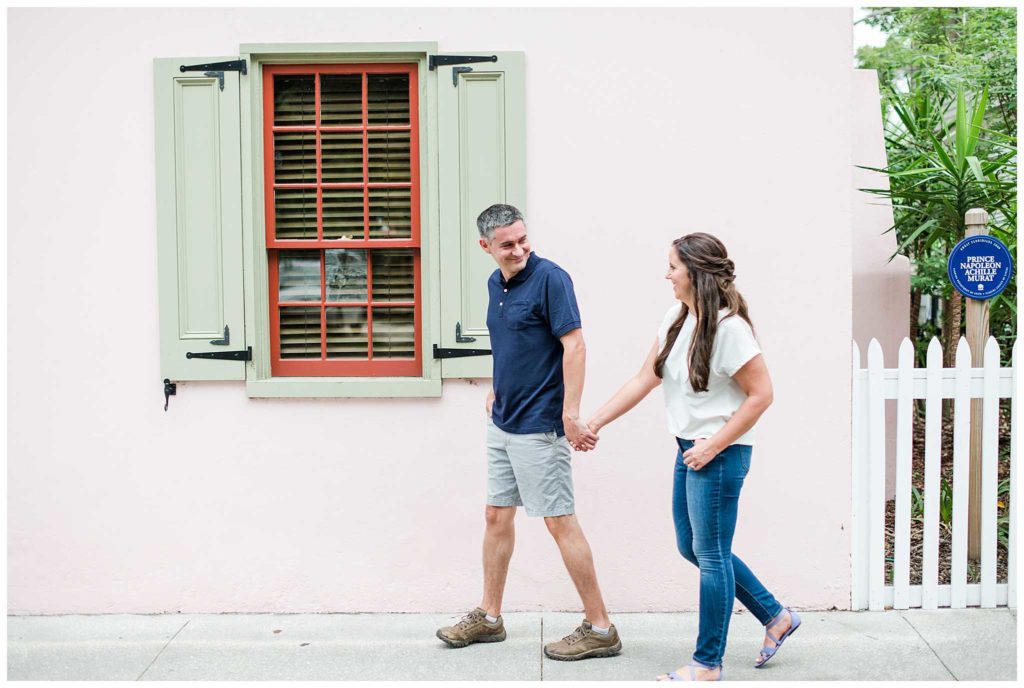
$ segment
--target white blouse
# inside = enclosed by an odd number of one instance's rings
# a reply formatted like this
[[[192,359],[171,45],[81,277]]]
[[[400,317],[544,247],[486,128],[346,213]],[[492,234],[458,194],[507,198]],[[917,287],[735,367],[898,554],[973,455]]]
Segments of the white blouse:
[[[692,312],[687,317],[671,351],[664,364],[662,385],[666,402],[669,431],[678,438],[693,440],[710,437],[725,425],[746,399],[746,394],[731,377],[761,351],[749,324],[740,316],[724,317],[728,309],[722,309],[719,313],[720,320],[711,355],[707,392],[695,392],[689,381],[688,352],[695,328],[696,318]],[[683,304],[677,303],[668,310],[658,332],[659,350],[664,347],[668,331],[680,313]],[[754,427],[733,443],[752,446]]]

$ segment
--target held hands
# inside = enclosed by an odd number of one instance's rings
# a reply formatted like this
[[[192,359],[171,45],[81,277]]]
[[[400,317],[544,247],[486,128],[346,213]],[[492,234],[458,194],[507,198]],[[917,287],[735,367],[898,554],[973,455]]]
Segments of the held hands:
[[[710,440],[705,438],[695,440],[694,445],[683,454],[683,463],[694,470],[700,470],[714,459],[719,452],[714,446]]]
[[[567,439],[575,451],[585,452],[594,449],[599,438],[581,418],[563,415],[563,423]]]

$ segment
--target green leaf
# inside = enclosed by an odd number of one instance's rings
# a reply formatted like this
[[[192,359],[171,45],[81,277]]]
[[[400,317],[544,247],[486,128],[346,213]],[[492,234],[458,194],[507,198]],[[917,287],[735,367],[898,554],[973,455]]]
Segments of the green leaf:
[[[971,125],[966,147],[966,155],[973,155],[977,145],[985,112],[987,106],[988,90],[987,85],[983,90],[978,103],[973,114]]]
[[[891,104],[894,110],[906,129],[911,135],[916,136],[917,132],[916,124],[913,118],[904,106],[897,100],[893,100]]]
[[[987,181],[980,162],[976,156],[971,155],[966,157],[966,161],[975,177],[980,183],[985,184]]]
[[[964,93],[962,88],[958,88],[955,115],[955,148],[954,152],[956,161],[956,169],[962,170],[967,153],[967,146],[968,138],[967,123],[966,102]]]
[[[905,240],[900,244],[894,253],[889,259],[891,261],[895,256],[900,254],[906,247],[914,242],[923,232],[936,225],[937,221],[935,219],[931,219],[922,224]]]
[[[943,172],[943,167],[928,167],[926,168],[919,168],[893,173],[889,173],[889,177],[904,177],[919,174]]]
[[[955,177],[959,177],[959,167],[954,164],[940,142],[933,134],[929,133],[928,136],[932,144],[935,151],[944,167]]]
[[[1007,164],[1016,158],[1017,153],[1015,149],[994,160],[985,162],[982,166],[987,175],[1000,170],[1007,166]]]

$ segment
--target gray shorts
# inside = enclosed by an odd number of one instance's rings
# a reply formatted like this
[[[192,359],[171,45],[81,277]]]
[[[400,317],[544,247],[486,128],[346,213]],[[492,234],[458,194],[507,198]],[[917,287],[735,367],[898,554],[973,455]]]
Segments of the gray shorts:
[[[558,437],[555,432],[523,434],[506,433],[488,419],[487,444],[488,468],[487,504],[493,506],[524,506],[528,516],[541,517],[570,515],[574,513],[574,501],[570,446],[565,436]]]

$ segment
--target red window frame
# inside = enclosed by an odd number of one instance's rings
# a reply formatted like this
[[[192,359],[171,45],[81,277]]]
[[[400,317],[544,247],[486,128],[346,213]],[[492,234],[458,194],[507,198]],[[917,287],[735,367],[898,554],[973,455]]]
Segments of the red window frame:
[[[418,92],[416,64],[369,64],[269,65],[263,67],[264,179],[265,215],[270,316],[271,372],[276,376],[422,376],[422,328]],[[413,248],[413,301],[374,302],[372,288],[372,250],[384,248]],[[363,249],[367,251],[367,297],[365,301],[330,302],[326,300],[325,249]],[[320,301],[279,302],[278,260],[281,251],[289,249],[319,250],[320,254]],[[321,126],[321,74],[362,74],[362,126]],[[274,134],[278,132],[311,132],[316,137],[316,181],[308,183],[275,183]],[[276,238],[275,189],[317,189],[317,236],[315,240],[295,239],[281,240]],[[409,88],[409,123],[402,125],[368,125],[368,74],[408,74]],[[281,359],[280,308],[291,307],[320,307],[321,359]],[[379,308],[412,306],[414,313],[414,358],[375,358],[373,354],[373,310]],[[410,182],[370,182],[369,177],[369,133],[384,131],[408,131],[410,143]],[[277,126],[274,119],[274,75],[313,75],[315,88],[315,120],[313,125]],[[411,233],[408,239],[369,239],[370,189],[409,188]],[[363,178],[361,182],[323,182],[321,136],[323,132],[361,132],[363,139]],[[333,358],[327,357],[327,308],[365,308],[367,315],[367,359]],[[323,239],[323,189],[363,189],[363,239]]]

